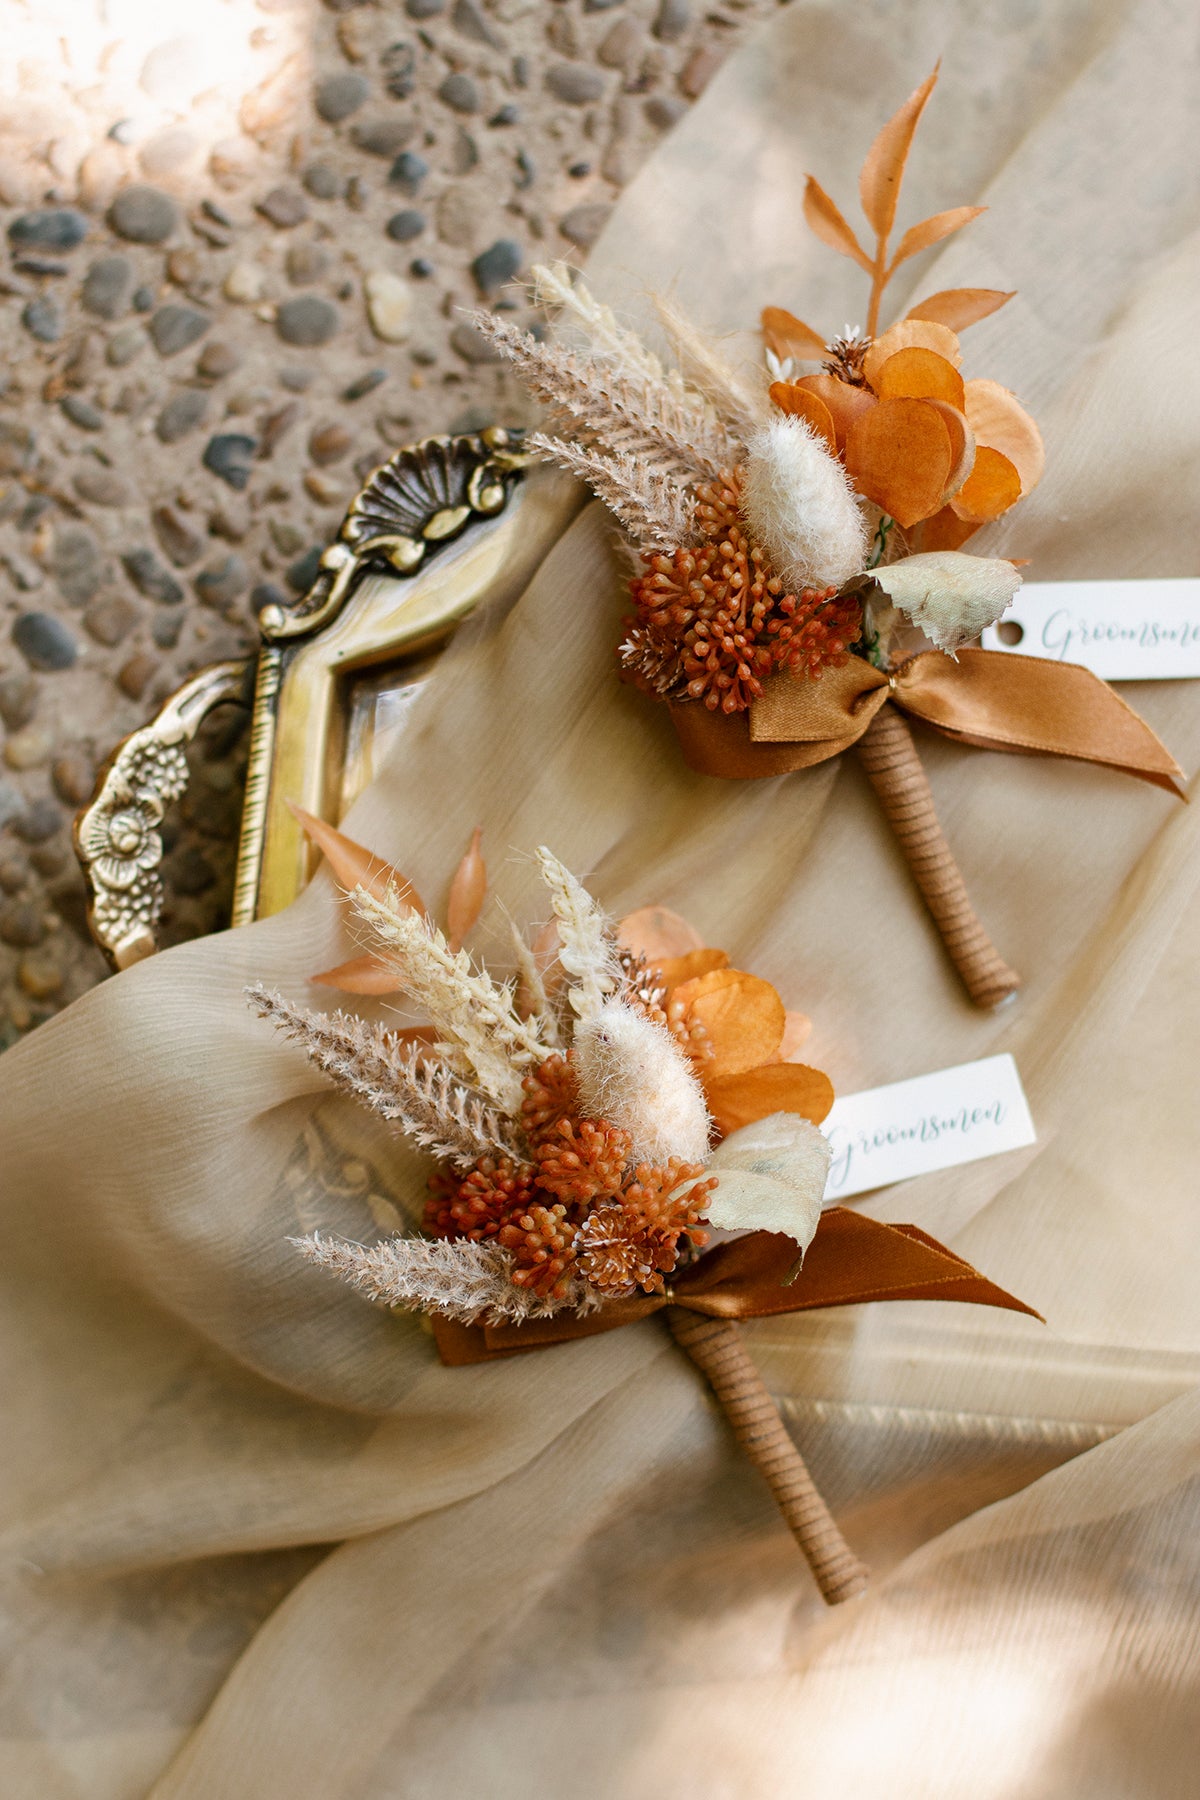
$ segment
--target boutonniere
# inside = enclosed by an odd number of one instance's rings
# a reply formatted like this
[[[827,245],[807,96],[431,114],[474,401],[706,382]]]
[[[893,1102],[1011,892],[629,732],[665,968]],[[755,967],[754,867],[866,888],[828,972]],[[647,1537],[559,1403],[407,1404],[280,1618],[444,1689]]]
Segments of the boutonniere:
[[[457,1366],[586,1338],[662,1313],[676,1341],[705,1374],[746,1451],[764,1474],[828,1601],[859,1592],[866,1573],[837,1530],[743,1345],[737,1320],[871,1299],[949,1298],[1031,1311],[915,1227],[884,1225],[843,1208],[821,1210],[831,1151],[819,1127],[834,1098],[829,1078],[797,1056],[809,1026],[764,978],[736,967],[674,914],[649,907],[616,924],[550,849],[536,852],[551,918],[531,939],[514,928],[509,966],[499,978],[462,948],[483,907],[488,883],[477,834],[452,882],[445,931],[432,918],[405,876],[331,828],[303,815],[372,942],[371,952],[314,979],[357,993],[404,992],[425,1017],[402,1030],[347,1012],[310,1012],[261,987],[249,991],[255,1010],[298,1043],[325,1074],[429,1156],[428,1190],[414,1211],[421,1229],[365,1244],[320,1236],[296,1240],[299,1252],[377,1304],[428,1314],[442,1360]]]
[[[668,706],[687,763],[701,772],[733,779],[775,775],[811,766],[855,745],[951,956],[975,1002],[992,1007],[1020,985],[987,938],[941,830],[907,719],[913,718],[964,745],[1092,760],[1176,792],[1181,770],[1148,726],[1100,679],[1079,667],[971,647],[1011,602],[1022,577],[1014,562],[963,550],[974,531],[1013,509],[1041,480],[1045,456],[1037,425],[1014,395],[991,378],[966,372],[958,334],[1014,298],[999,290],[960,288],[935,293],[880,330],[885,294],[899,266],[968,224],[983,208],[960,205],[911,225],[893,245],[903,174],[918,123],[936,81],[936,70],[881,130],[863,163],[859,196],[872,237],[865,245],[815,178],[807,181],[804,216],[818,238],[859,265],[870,282],[864,326],[829,338],[778,305],[763,312],[764,366],[744,373],[669,300],[656,303],[677,363],[669,368],[560,264],[535,270],[535,298],[558,318],[557,338],[545,343],[494,313],[473,317],[550,412],[550,428],[529,438],[530,449],[576,473],[615,513],[637,552],[629,616],[617,655],[627,680]]]

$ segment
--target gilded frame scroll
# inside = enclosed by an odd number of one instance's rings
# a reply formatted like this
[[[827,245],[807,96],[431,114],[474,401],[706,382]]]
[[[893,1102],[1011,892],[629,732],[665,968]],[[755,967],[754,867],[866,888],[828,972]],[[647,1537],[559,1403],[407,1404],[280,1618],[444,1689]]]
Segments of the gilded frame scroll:
[[[252,693],[251,738],[232,913],[234,926],[279,912],[299,894],[312,873],[315,858],[287,804],[289,800],[337,823],[359,784],[347,773],[347,691],[356,677],[429,659],[443,647],[463,618],[485,597],[518,592],[532,572],[538,537],[521,528],[522,471],[530,459],[521,447],[521,433],[497,427],[475,434],[433,438],[401,450],[370,477],[350,508],[310,590],[292,605],[266,607],[259,617],[261,641],[256,657],[203,670],[167,701],[155,719],[115,748],[92,800],[76,820],[75,842],[88,886],[93,935],[118,969],[153,953],[164,898],[158,830],[166,809],[186,789],[187,769],[182,747],[214,705]]]

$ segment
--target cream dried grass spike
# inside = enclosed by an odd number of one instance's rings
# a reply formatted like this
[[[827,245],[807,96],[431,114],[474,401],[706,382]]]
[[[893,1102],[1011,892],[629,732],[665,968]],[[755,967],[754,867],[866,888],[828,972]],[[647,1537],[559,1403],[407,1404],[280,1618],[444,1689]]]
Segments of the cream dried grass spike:
[[[516,964],[516,1001],[520,1016],[533,1022],[540,1038],[553,1049],[562,1049],[563,1039],[557,1014],[546,987],[542,971],[525,936],[511,916],[506,913]]]
[[[522,1096],[522,1072],[546,1059],[550,1050],[533,1025],[517,1016],[510,991],[475,969],[467,952],[452,952],[441,932],[427,920],[411,913],[402,914],[359,887],[352,896],[355,909],[371,929],[385,955],[393,960],[399,984],[426,1010],[434,1026],[463,1061],[485,1093],[509,1114],[518,1114]]]
[[[662,294],[653,297],[657,315],[681,364],[685,379],[731,425],[742,441],[763,425],[770,414],[767,393],[759,372],[755,372],[757,387],[745,382],[721,352],[716,340],[699,330],[673,300]]]
[[[324,1237],[316,1234],[289,1240],[311,1264],[333,1273],[371,1301],[388,1306],[416,1307],[466,1324],[514,1322],[529,1316],[534,1309],[533,1297],[511,1282],[512,1260],[508,1252],[495,1245],[467,1240],[436,1240],[398,1236],[370,1246]]]
[[[537,264],[530,271],[535,303],[547,311],[555,307],[580,326],[596,356],[628,376],[652,383],[665,383],[682,396],[683,384],[676,372],[667,373],[659,359],[644,343],[635,331],[620,324],[611,308],[598,301],[584,282],[564,260],[548,264]]]
[[[479,1092],[457,1077],[447,1065],[432,1057],[427,1046],[399,1039],[394,1032],[341,1011],[331,1014],[299,1008],[259,984],[246,990],[252,1008],[284,1034],[301,1043],[311,1060],[337,1085],[390,1123],[397,1124],[417,1145],[444,1159],[466,1168],[485,1155],[521,1156],[512,1123]]]
[[[558,438],[534,432],[527,440],[529,447],[575,474],[606,505],[639,548],[669,550],[695,543],[694,507],[689,493],[671,474],[648,465],[643,457],[627,453],[610,455]]]
[[[702,396],[666,379],[634,374],[556,344],[544,344],[500,316],[480,311],[471,315],[476,328],[518,371],[530,393],[561,420],[569,420],[571,432],[582,446],[637,454],[646,462],[690,484],[710,479],[739,458],[739,444]]]
[[[608,998],[618,992],[621,984],[621,970],[614,933],[606,916],[582,884],[546,846],[540,846],[537,852],[539,870],[548,891],[560,938],[559,962],[573,983],[568,990],[568,1001],[580,1021],[594,1016]]]

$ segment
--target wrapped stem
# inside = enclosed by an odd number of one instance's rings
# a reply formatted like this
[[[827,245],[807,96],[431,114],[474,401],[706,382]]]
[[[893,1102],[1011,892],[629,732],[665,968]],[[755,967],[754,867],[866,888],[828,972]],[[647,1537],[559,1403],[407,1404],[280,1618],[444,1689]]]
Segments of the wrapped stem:
[[[848,1546],[817,1489],[743,1343],[739,1329],[732,1321],[708,1317],[671,1305],[665,1315],[675,1341],[707,1379],[745,1453],[765,1479],[784,1518],[806,1558],[825,1601],[832,1606],[855,1596],[867,1586],[868,1571]]]
[[[955,966],[975,1004],[991,1009],[1010,997],[1020,987],[1020,977],[1001,959],[973,908],[957,864],[938,822],[930,788],[909,726],[894,706],[882,706],[858,744],[859,756]]]

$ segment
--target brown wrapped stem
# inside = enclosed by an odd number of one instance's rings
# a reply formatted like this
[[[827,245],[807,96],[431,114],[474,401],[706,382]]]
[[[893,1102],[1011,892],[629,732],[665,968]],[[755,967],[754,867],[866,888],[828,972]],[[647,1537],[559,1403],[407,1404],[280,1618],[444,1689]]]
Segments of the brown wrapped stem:
[[[867,1586],[868,1572],[846,1543],[816,1487],[750,1357],[735,1323],[668,1306],[665,1316],[676,1342],[707,1378],[741,1446],[767,1482],[788,1525],[805,1556],[825,1601],[832,1605],[854,1597]]]
[[[956,862],[938,822],[930,787],[908,724],[894,705],[886,705],[878,712],[858,744],[858,754],[953,961],[974,1003],[990,1009],[1011,996],[1020,987],[1020,977],[1000,958],[972,906]]]

